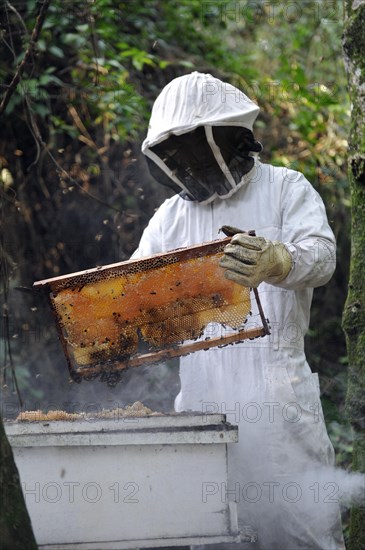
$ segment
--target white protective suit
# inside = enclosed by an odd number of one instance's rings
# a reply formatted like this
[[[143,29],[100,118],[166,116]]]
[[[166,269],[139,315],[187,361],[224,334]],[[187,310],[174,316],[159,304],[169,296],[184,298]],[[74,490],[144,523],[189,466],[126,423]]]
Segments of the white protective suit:
[[[207,204],[187,200],[177,195],[165,201],[153,217],[144,232],[134,258],[217,239],[220,227],[227,224],[247,230],[255,229],[256,235],[284,243],[292,254],[293,264],[289,275],[278,285],[261,284],[258,289],[265,314],[271,325],[270,336],[228,347],[195,353],[180,359],[181,390],[175,401],[176,411],[226,412],[228,421],[239,425],[239,443],[229,445],[229,486],[205,497],[237,500],[240,524],[252,525],[258,532],[259,548],[267,550],[311,549],[332,550],[344,548],[335,486],[328,471],[334,460],[333,448],[327,435],[321,408],[317,374],[312,374],[304,353],[304,336],[308,328],[313,288],[323,285],[330,279],[335,267],[335,239],[327,221],[324,205],[319,195],[300,172],[261,163],[255,155],[255,165],[226,199],[216,198]],[[152,156],[149,148],[174,133],[183,133],[197,126],[234,125],[251,129],[259,108],[238,90],[210,76],[195,72],[174,80],[160,94],[153,109],[148,134],[142,148],[145,154]]]

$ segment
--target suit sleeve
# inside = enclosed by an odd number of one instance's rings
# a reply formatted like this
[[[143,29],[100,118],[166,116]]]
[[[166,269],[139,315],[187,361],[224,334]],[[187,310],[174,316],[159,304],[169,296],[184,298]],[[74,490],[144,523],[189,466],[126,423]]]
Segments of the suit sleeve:
[[[282,240],[288,249],[292,257],[292,268],[287,277],[278,286],[288,289],[299,290],[306,288],[314,288],[326,284],[331,277],[335,269],[336,259],[336,244],[334,235],[329,225],[323,201],[317,192],[301,173],[296,179],[283,188],[282,233]]]

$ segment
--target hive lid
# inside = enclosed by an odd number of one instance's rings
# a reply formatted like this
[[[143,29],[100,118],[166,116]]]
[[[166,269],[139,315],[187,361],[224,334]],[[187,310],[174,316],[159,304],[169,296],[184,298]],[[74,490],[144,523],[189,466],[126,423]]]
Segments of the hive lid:
[[[7,435],[13,447],[66,446],[141,445],[215,443],[219,444],[238,441],[238,427],[226,421],[226,415],[217,413],[188,412],[136,417],[121,417],[92,419],[86,417],[71,421],[7,422],[5,424]]]

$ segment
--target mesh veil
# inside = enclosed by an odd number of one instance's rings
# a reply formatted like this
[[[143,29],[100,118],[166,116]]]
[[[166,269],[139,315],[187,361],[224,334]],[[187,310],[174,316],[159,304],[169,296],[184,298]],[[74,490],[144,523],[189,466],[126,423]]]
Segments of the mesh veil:
[[[244,175],[250,171],[255,163],[251,153],[257,153],[262,150],[262,146],[254,137],[253,133],[248,129],[236,126],[214,126],[208,128],[201,126],[191,132],[180,135],[173,135],[151,149],[158,160],[157,162],[147,157],[147,162],[152,176],[162,184],[169,187],[178,193],[183,191],[186,197],[201,202],[208,201],[216,196],[223,198],[231,194],[234,189],[239,185]]]

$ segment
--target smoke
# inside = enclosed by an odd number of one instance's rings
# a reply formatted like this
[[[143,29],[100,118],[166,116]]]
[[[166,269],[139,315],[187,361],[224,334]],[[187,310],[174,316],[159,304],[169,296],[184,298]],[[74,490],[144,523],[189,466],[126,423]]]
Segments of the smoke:
[[[332,482],[338,492],[338,498],[341,508],[345,509],[355,505],[356,506],[365,506],[365,474],[355,472],[351,472],[338,468],[325,468],[319,471],[321,479],[332,479]]]
[[[304,392],[317,380],[311,377],[304,381],[299,381],[296,387],[297,395],[293,393],[291,386],[281,385],[278,393],[266,393],[262,388],[263,399],[259,402],[253,398],[257,390],[257,386],[238,387],[235,400],[204,403],[203,410],[210,413],[225,413],[228,421],[239,426],[238,442],[228,444],[228,482],[217,484],[211,478],[202,489],[202,500],[217,498],[223,503],[234,501],[237,506],[239,527],[250,526],[257,532],[260,547],[272,550],[312,549],[339,550],[344,548],[341,520],[341,512],[354,505],[365,506],[365,475],[358,473],[352,473],[334,466],[335,462],[334,450],[326,431],[320,401],[315,399],[315,393]],[[238,394],[243,391],[251,398],[243,402],[238,399]],[[283,399],[272,400],[273,395]]]
[[[226,487],[219,487],[219,496],[223,502],[227,499],[237,501],[239,524],[254,526],[262,547],[277,550],[317,548],[332,550],[343,548],[341,517],[341,511],[354,505],[365,505],[365,475],[358,473],[351,473],[331,465],[334,461],[333,450],[324,428],[320,423],[309,425],[310,430],[306,430],[306,421],[301,420],[285,426],[283,431],[283,422],[268,424],[264,422],[240,426],[240,443],[229,445],[229,481]]]

